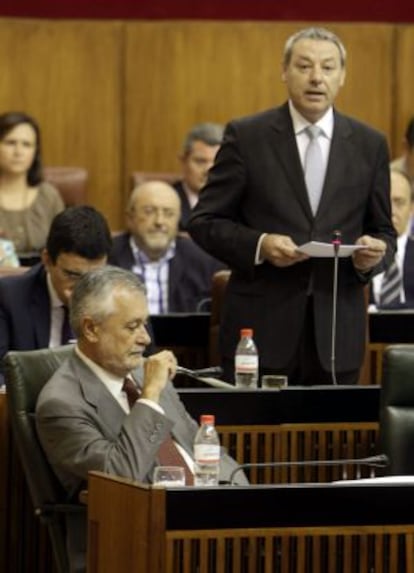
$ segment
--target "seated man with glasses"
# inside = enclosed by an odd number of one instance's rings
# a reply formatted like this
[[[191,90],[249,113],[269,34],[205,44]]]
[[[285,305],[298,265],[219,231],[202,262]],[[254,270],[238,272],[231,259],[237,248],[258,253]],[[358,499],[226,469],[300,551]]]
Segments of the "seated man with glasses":
[[[47,239],[46,246],[41,255],[41,262],[33,266],[24,274],[0,278],[0,358],[4,357],[8,350],[32,350],[41,348],[54,347],[70,342],[73,337],[69,324],[67,307],[73,288],[77,281],[85,272],[105,265],[112,246],[110,229],[102,214],[91,206],[74,206],[66,209],[53,218]],[[1,375],[0,385],[4,382]]]
[[[178,231],[180,215],[180,201],[174,189],[163,181],[147,181],[135,187],[130,196],[127,207],[126,220],[128,231],[113,238],[113,248],[109,258],[111,264],[130,270],[140,277],[146,288],[149,310],[151,315],[188,312],[193,313],[204,309],[202,305],[211,297],[212,279],[214,273],[226,267],[202,250],[187,236],[182,236]]]

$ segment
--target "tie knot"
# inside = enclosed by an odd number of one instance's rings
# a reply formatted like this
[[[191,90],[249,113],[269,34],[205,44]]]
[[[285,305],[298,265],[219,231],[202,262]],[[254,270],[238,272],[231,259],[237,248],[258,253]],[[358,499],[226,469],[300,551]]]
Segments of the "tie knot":
[[[315,125],[309,125],[305,130],[308,136],[311,140],[318,138],[323,132],[323,131],[319,126]]]
[[[140,392],[136,385],[134,381],[129,378],[125,378],[123,384],[122,390],[125,392],[130,408],[132,408],[132,407],[139,397],[140,396]]]

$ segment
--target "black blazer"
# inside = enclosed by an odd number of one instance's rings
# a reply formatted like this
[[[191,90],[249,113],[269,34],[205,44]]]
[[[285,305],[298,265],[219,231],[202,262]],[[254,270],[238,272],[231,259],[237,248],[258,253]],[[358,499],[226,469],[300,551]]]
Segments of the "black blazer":
[[[0,278],[0,358],[4,357],[8,350],[31,350],[48,347],[49,343],[51,315],[50,302],[46,279],[46,274],[44,266],[40,263],[35,265],[24,274]]]
[[[414,308],[414,237],[409,236],[407,240],[404,256],[403,269],[403,283],[406,301],[397,306],[396,309],[410,308]],[[376,304],[373,292],[372,285],[370,287],[370,304]]]
[[[241,328],[253,327],[262,368],[286,369],[297,346],[305,319],[308,286],[312,275],[316,343],[321,363],[326,370],[330,371],[333,267],[332,259],[314,258],[283,269],[266,263],[254,265],[257,244],[262,233],[288,234],[297,245],[313,240],[331,242],[333,230],[340,229],[344,243],[352,243],[363,234],[370,234],[387,242],[387,255],[376,271],[380,271],[391,261],[395,247],[395,231],[392,225],[389,192],[389,156],[385,137],[374,129],[334,111],[334,128],[323,192],[316,216],[312,215],[289,109],[287,103],[280,107],[232,122],[226,127],[224,139],[199,200],[192,213],[188,228],[189,234],[209,253],[229,265],[233,271],[228,285],[220,331],[222,356],[232,360]],[[336,367],[338,372],[354,370],[361,366],[365,345],[365,316],[363,287],[370,277],[356,272],[350,258],[342,258],[339,264]]]
[[[192,210],[187,196],[184,190],[182,181],[178,181],[173,184],[173,186],[177,193],[180,199],[181,205],[181,216],[179,224],[179,229],[186,232],[188,221],[190,217]]]
[[[202,300],[211,297],[211,284],[213,274],[226,266],[214,259],[197,246],[190,238],[178,236],[176,240],[176,252],[175,257],[169,261],[169,273],[168,296],[169,312],[196,312],[198,303]],[[109,263],[131,270],[134,264],[134,257],[129,243],[130,237],[129,233],[124,233],[114,238],[112,251],[109,257]]]

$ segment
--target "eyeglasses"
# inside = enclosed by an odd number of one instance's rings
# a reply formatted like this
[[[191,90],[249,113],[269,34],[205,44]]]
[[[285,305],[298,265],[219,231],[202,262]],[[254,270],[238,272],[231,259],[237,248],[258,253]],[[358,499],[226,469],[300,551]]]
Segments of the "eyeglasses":
[[[76,282],[85,274],[84,272],[76,271],[68,269],[61,267],[57,264],[55,266],[60,270],[65,277],[65,278],[71,282]]]

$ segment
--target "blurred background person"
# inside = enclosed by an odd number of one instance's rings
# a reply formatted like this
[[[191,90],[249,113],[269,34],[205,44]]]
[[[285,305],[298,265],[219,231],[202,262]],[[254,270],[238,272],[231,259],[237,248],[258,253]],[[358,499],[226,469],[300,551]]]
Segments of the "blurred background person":
[[[386,309],[414,308],[414,239],[410,234],[410,223],[413,213],[413,188],[409,178],[404,172],[392,168],[391,173],[391,195],[392,221],[398,235],[397,242],[397,250],[393,263],[386,272],[374,276],[371,285],[371,300],[377,307]]]
[[[69,326],[68,307],[72,291],[79,278],[87,271],[105,265],[111,248],[111,234],[106,220],[102,214],[91,206],[73,206],[67,208],[56,216],[52,222],[45,246],[42,252],[42,262],[34,265],[26,272],[17,276],[7,276],[0,278],[0,359],[10,350],[32,350],[65,344],[73,337]]]
[[[403,140],[403,152],[401,156],[395,159],[391,163],[391,169],[401,171],[406,174],[412,183],[414,183],[414,117],[412,117],[409,122],[406,128],[405,134]]]
[[[218,150],[222,141],[224,129],[222,125],[215,123],[201,123],[193,127],[186,136],[183,144],[182,151],[179,157],[181,164],[182,178],[173,185],[179,195],[181,203],[181,207],[180,230],[186,230],[187,222],[193,207],[197,204],[200,190],[206,184],[208,171],[213,164]]]
[[[64,210],[64,203],[57,189],[47,182],[43,181],[42,170],[40,129],[36,121],[27,114],[19,112],[9,112],[0,116],[0,237],[11,240],[21,262],[27,265],[32,257],[39,257],[41,251],[44,247],[51,223],[55,215]]]
[[[127,208],[127,231],[113,238],[113,248],[109,260],[111,264],[133,271],[145,283],[150,314],[163,314],[171,312],[198,312],[200,303],[211,297],[211,285],[213,273],[226,267],[206,253],[189,238],[178,234],[178,224],[180,217],[180,201],[175,191],[169,184],[159,181],[149,181],[139,185],[132,191]]]

